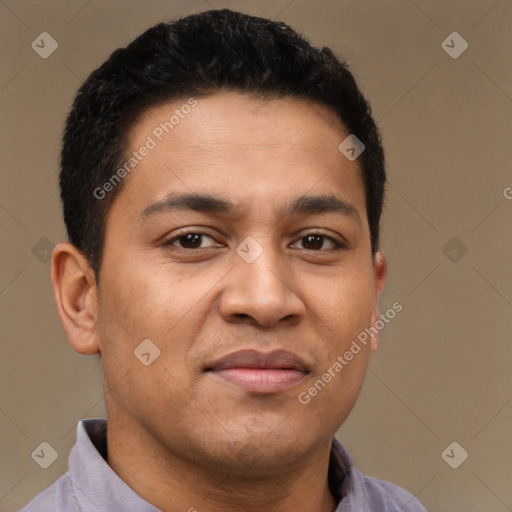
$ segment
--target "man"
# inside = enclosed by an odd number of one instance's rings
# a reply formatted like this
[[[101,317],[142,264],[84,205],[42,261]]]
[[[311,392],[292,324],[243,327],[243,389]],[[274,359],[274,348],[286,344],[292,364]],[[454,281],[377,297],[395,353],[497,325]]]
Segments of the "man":
[[[107,418],[80,421],[68,473],[34,499],[24,511],[305,511],[310,512],[425,511],[413,496],[397,486],[361,475],[334,435],[351,410],[361,387],[369,356],[378,346],[379,301],[388,265],[378,246],[385,177],[382,147],[369,108],[346,67],[326,48],[317,50],[286,25],[226,10],[213,10],[151,28],[123,49],[118,49],[81,87],[67,121],[62,148],[60,187],[70,243],[59,243],[52,254],[52,281],[59,314],[72,347],[81,354],[101,354]]]

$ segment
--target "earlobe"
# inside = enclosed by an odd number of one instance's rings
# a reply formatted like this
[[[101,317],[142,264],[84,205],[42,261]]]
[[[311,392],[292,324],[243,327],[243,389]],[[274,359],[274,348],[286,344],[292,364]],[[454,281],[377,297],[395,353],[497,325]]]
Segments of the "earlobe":
[[[51,280],[59,316],[66,332],[70,343],[77,352],[90,355],[100,352],[96,329],[97,319],[97,289],[94,274],[85,256],[73,245],[63,241],[55,246],[52,255]]]
[[[376,324],[380,320],[379,307],[379,299],[385,283],[387,274],[387,262],[386,258],[382,252],[377,252],[374,256],[374,261],[373,265],[374,269],[374,277],[376,294],[375,305],[371,318],[371,326],[379,330],[378,334],[373,336],[370,345],[370,352],[373,353],[378,347],[380,336],[380,330]]]

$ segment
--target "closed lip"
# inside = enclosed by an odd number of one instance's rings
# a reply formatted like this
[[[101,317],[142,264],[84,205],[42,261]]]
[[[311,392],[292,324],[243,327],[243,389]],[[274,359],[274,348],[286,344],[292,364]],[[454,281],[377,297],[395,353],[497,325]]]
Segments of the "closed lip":
[[[250,393],[263,394],[277,394],[298,386],[310,372],[309,368],[301,358],[294,353],[284,350],[275,350],[267,353],[256,350],[241,350],[231,353],[217,360],[212,364],[205,368],[205,372],[217,379]]]
[[[307,374],[311,373],[308,366],[299,356],[289,351],[280,349],[269,352],[263,352],[256,350],[241,350],[233,352],[215,361],[206,368],[205,371],[217,371],[241,368],[239,369],[286,370],[295,370]]]

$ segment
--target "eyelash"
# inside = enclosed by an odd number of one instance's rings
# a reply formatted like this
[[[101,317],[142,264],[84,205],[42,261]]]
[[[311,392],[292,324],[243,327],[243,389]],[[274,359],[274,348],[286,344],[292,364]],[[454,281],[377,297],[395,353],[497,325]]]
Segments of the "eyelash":
[[[310,236],[319,236],[326,240],[330,241],[335,246],[331,249],[321,249],[317,250],[313,249],[309,249],[310,251],[315,252],[323,252],[327,250],[337,250],[346,249],[346,244],[324,233],[316,231],[312,231],[314,232],[307,233],[297,239],[297,241],[305,239]],[[196,251],[199,249],[205,249],[200,247],[198,248],[185,248],[174,244],[173,242],[177,241],[181,238],[185,237],[188,235],[198,235],[202,237],[208,237],[214,240],[212,236],[205,233],[198,232],[194,231],[188,231],[180,234],[176,236],[164,243],[164,246],[174,246],[186,251]],[[302,250],[308,250],[307,248]]]

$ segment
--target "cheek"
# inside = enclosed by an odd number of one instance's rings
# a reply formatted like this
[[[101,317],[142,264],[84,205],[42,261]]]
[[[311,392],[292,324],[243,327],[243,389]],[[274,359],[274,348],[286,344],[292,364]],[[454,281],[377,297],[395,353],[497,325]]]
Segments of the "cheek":
[[[110,406],[115,403],[143,421],[144,417],[163,415],[160,409],[172,411],[185,406],[188,395],[182,391],[189,384],[183,372],[183,364],[190,341],[196,334],[189,330],[199,328],[199,322],[195,322],[192,307],[197,301],[196,295],[191,296],[184,291],[178,292],[181,278],[169,279],[176,274],[150,271],[145,269],[120,265],[114,269],[105,267],[98,321],[103,371],[106,389],[111,390],[106,397]],[[147,366],[137,356],[137,349],[147,338],[155,345],[142,345],[149,348],[151,358],[158,352],[157,357]],[[167,409],[163,404],[175,404]]]
[[[315,311],[317,332],[325,339],[325,355],[321,358],[322,365],[315,377],[314,383],[321,379],[325,386],[321,382],[317,384],[316,389],[311,389],[311,396],[319,395],[315,402],[322,403],[319,413],[326,410],[338,410],[341,414],[350,410],[361,388],[370,352],[370,338],[365,331],[371,324],[371,316],[375,306],[375,293],[372,273],[367,271],[355,271],[333,277],[328,283],[323,293],[317,294],[311,307]]]
[[[155,271],[148,265],[121,265],[117,268],[104,271],[105,280],[102,284],[103,290],[103,303],[108,323],[115,323],[124,332],[123,337],[128,337],[134,339],[142,339],[162,336],[172,328],[186,313],[188,304],[191,299],[188,289],[183,289],[179,278],[161,270]]]
[[[218,276],[206,276],[196,271],[196,276],[187,276],[166,264],[153,265],[140,261],[139,264],[122,264],[115,267],[105,265],[104,280],[101,284],[102,288],[102,307],[100,308],[98,328],[103,359],[108,368],[115,369],[121,360],[127,368],[134,366],[138,370],[140,363],[134,356],[134,351],[143,340],[150,339],[160,351],[158,365],[164,367],[181,379],[185,370],[184,363],[191,346],[198,337],[211,305],[209,294],[218,280]]]
[[[328,326],[331,336],[335,336],[337,343],[345,343],[365,329],[371,323],[371,315],[375,306],[375,295],[373,275],[367,271],[348,271],[331,277],[324,282],[324,286],[313,296],[311,308],[315,310],[322,322]]]

